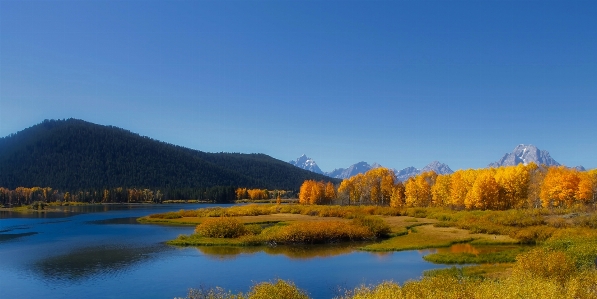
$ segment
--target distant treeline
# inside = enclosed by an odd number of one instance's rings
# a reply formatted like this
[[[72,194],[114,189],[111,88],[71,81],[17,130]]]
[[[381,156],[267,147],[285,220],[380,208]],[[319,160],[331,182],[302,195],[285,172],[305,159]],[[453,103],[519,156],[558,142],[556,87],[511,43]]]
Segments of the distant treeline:
[[[295,192],[291,191],[283,190],[275,190],[259,189],[237,188],[236,191],[236,200],[242,200],[246,199],[251,200],[277,199],[278,197],[286,199],[291,198],[295,198]]]
[[[196,200],[216,202],[222,203],[235,201],[236,196],[236,188],[232,187],[190,188],[164,189],[166,190],[151,189],[122,188],[122,187],[107,189],[89,189],[70,192],[65,192],[47,187],[19,187],[12,190],[0,186],[0,206],[10,207],[30,205],[36,202],[51,203],[55,202],[64,203],[74,202],[93,203],[161,203],[166,200]]]

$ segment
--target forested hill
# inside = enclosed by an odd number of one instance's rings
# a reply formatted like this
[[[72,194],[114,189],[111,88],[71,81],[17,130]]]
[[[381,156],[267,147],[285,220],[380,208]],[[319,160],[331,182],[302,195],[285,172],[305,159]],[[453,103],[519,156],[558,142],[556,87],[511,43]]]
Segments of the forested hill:
[[[337,182],[337,180],[297,168],[287,163],[262,154],[207,153],[154,140],[117,127],[99,125],[75,119],[66,120],[48,120],[19,132],[0,139],[0,186],[11,188],[22,186],[46,186],[63,190],[97,189],[122,187],[135,188],[207,188],[217,186],[226,186],[273,189],[298,190],[304,180],[311,179]]]

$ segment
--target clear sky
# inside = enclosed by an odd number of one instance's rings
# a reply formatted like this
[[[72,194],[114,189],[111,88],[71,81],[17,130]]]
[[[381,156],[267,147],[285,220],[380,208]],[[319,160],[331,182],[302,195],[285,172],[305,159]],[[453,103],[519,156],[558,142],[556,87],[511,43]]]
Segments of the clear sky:
[[[559,163],[597,168],[597,1],[496,1],[397,1],[82,1],[0,1],[0,136],[5,136],[48,119],[77,118],[104,125],[113,125],[159,140],[208,152],[264,153],[287,162],[305,153],[314,159],[325,172],[362,161],[399,169],[409,166],[422,167],[436,159],[455,169],[484,167],[523,142],[549,151]]]

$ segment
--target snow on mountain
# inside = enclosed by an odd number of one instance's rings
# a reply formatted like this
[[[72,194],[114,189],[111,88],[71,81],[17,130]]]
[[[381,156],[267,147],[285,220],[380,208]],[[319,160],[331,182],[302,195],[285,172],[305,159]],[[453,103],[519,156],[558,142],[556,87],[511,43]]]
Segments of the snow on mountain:
[[[349,178],[356,175],[360,173],[364,173],[374,168],[380,167],[380,165],[376,163],[372,166],[365,162],[360,162],[355,164],[354,164],[347,168],[346,169],[342,168],[336,169],[330,172],[323,173],[326,175],[335,178],[344,179]]]
[[[352,165],[347,168],[339,168],[329,172],[324,172],[319,168],[314,160],[304,155],[303,155],[294,161],[290,161],[289,163],[300,168],[325,175],[333,178],[344,179],[354,176],[360,173],[364,173],[372,169],[381,167],[383,166],[377,163],[369,164],[363,161]],[[405,181],[409,178],[417,175],[423,172],[431,171],[432,170],[439,174],[449,174],[453,173],[449,166],[443,163],[437,161],[433,161],[420,170],[414,167],[408,167],[399,171],[393,168],[393,170],[398,180]]]
[[[424,172],[434,171],[438,174],[450,174],[454,171],[447,165],[438,161],[433,161],[420,170],[416,168],[411,166],[403,169],[399,171],[394,170],[396,175],[397,179],[404,182],[409,178],[420,174]]]
[[[505,154],[501,159],[488,165],[488,167],[515,166],[521,163],[526,165],[533,162],[539,165],[543,164],[547,166],[560,166],[560,164],[553,159],[548,152],[544,150],[540,150],[533,145],[520,144],[510,153]]]
[[[324,174],[323,173],[314,160],[308,157],[304,154],[298,158],[294,161],[289,161],[289,163],[297,167],[317,173],[322,174]]]
[[[398,171],[399,170],[394,169],[394,173],[395,173],[398,180],[403,182],[407,180],[409,178],[417,175],[421,173],[421,170],[418,169],[412,166],[411,167],[407,167],[403,169]]]
[[[422,172],[434,171],[438,174],[450,174],[454,172],[447,164],[442,163],[438,161],[433,161],[424,167],[421,171]]]

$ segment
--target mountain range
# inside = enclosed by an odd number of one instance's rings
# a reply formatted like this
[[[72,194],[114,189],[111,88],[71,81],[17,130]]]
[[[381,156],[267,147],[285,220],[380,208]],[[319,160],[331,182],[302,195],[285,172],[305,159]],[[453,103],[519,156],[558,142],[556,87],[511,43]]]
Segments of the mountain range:
[[[525,165],[529,163],[533,162],[539,165],[554,166],[560,166],[561,164],[554,160],[550,155],[548,151],[539,149],[533,145],[520,144],[510,153],[506,153],[502,158],[495,162],[489,164],[488,167],[514,166],[521,163]],[[348,167],[336,169],[330,172],[322,172],[315,161],[305,155],[303,155],[295,161],[289,162],[293,165],[308,170],[317,169],[316,173],[324,174],[332,178],[345,179],[351,177],[360,173],[364,173],[373,168],[380,167],[380,165],[375,163],[372,166],[365,162],[359,162]],[[452,169],[447,165],[438,161],[433,161],[421,169],[410,166],[400,170],[393,169],[398,180],[405,181],[409,178],[428,171],[432,170],[439,174],[449,174],[453,173]],[[582,166],[573,167],[581,172],[586,169]]]
[[[329,172],[323,172],[312,158],[310,158],[303,154],[302,156],[288,163],[300,168],[322,174],[332,178],[343,179],[349,178],[360,173],[364,173],[370,170],[382,166],[376,163],[371,165],[363,161],[356,163],[346,168],[339,168]],[[453,172],[448,165],[441,163],[437,161],[433,161],[421,169],[418,169],[414,167],[408,167],[401,170],[392,169],[400,181],[404,181],[423,172],[430,171],[432,170],[439,174],[451,174]]]

